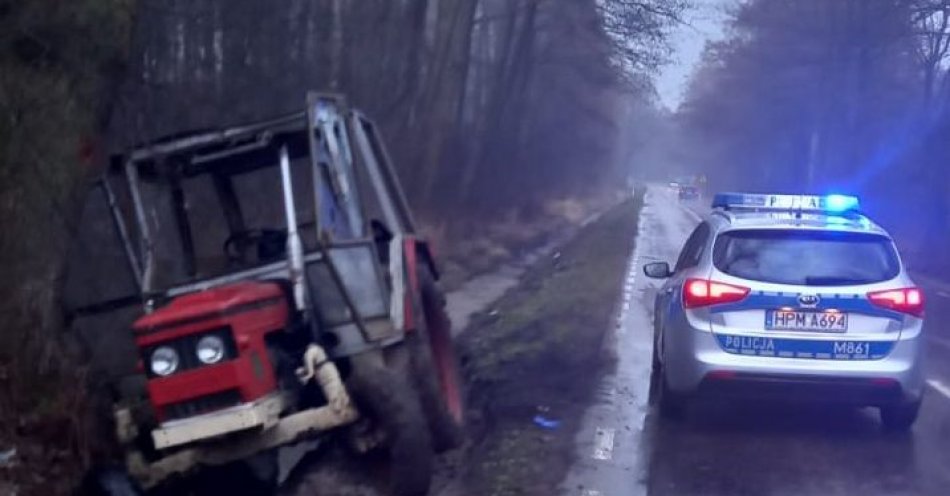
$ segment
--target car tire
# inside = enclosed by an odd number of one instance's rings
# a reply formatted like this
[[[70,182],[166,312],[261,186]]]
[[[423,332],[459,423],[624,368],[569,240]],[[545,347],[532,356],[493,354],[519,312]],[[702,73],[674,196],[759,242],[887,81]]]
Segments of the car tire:
[[[382,474],[384,480],[378,481],[391,496],[423,496],[429,492],[434,466],[434,457],[428,425],[419,403],[417,392],[408,379],[401,371],[374,364],[368,360],[355,365],[346,382],[354,402],[361,413],[382,430],[386,439],[383,444],[365,455],[370,459],[375,459],[379,467],[371,473]]]
[[[905,432],[909,431],[917,419],[921,405],[921,400],[902,403],[890,405],[880,407],[880,415],[883,426],[887,431],[894,432]]]
[[[420,293],[416,311],[421,318],[414,335],[410,337],[412,345],[412,372],[419,395],[421,405],[429,425],[433,446],[437,453],[460,447],[465,437],[465,412],[463,384],[451,333],[451,322],[445,312],[445,299],[426,270],[420,271],[419,278]]]
[[[658,379],[659,385],[659,390],[657,394],[657,400],[660,417],[666,420],[681,421],[685,419],[687,407],[687,401],[684,396],[671,390],[668,384],[666,377],[665,370],[661,367]]]
[[[656,339],[654,336],[653,345],[652,358],[650,379],[648,395],[648,403],[651,405],[657,405],[659,401],[662,377],[662,367],[659,359]]]
[[[673,391],[669,388],[664,366],[660,358],[660,331],[654,316],[654,334],[650,382],[648,397],[649,403],[657,406],[661,418],[667,420],[681,420],[685,418],[686,406],[686,400],[684,396]],[[654,315],[657,315],[657,309],[655,305]]]

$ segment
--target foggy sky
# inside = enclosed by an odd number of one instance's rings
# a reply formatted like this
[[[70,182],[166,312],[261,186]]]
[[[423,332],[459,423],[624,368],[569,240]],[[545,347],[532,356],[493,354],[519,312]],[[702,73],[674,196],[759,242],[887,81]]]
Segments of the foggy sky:
[[[706,40],[721,38],[725,14],[723,10],[730,5],[736,4],[737,0],[694,0],[696,8],[687,14],[685,21],[689,24],[680,26],[673,32],[672,43],[673,47],[672,62],[662,70],[657,80],[657,89],[661,102],[671,110],[675,110],[681,102],[691,74],[700,59]]]

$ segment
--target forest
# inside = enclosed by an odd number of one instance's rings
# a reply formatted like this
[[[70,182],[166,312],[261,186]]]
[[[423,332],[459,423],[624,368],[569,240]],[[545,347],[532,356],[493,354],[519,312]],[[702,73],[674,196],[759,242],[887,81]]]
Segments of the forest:
[[[913,268],[946,271],[950,260],[944,249],[933,250],[949,242],[950,206],[948,202],[950,137],[950,2],[943,0],[754,0],[737,5],[730,14],[725,38],[706,47],[703,62],[693,77],[685,101],[676,116],[682,152],[679,158],[706,172],[714,189],[777,191],[847,192],[860,194],[864,208],[897,236]]]

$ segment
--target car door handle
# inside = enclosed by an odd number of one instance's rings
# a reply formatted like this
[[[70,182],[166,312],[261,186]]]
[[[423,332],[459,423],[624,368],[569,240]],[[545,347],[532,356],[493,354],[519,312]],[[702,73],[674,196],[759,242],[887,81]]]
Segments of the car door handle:
[[[668,288],[663,291],[663,292],[668,295],[672,294],[673,292],[673,288]]]

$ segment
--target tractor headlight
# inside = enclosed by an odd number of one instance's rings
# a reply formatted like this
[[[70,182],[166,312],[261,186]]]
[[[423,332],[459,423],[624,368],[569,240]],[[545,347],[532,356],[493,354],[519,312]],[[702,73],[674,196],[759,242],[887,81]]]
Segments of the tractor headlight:
[[[164,377],[173,373],[179,368],[180,362],[179,355],[173,348],[166,346],[162,346],[153,351],[150,358],[150,370],[156,375]]]
[[[219,362],[224,358],[226,350],[224,341],[218,335],[210,335],[204,337],[199,340],[196,349],[196,356],[203,364],[214,364]]]

